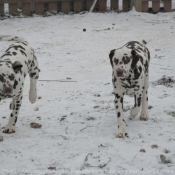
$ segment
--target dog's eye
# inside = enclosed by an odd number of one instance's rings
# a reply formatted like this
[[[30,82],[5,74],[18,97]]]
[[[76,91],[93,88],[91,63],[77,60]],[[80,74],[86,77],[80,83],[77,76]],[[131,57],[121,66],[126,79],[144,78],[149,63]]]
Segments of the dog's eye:
[[[128,64],[130,60],[130,58],[129,57],[125,57],[124,60],[124,64]]]
[[[118,64],[119,60],[115,58],[114,57],[114,61],[116,65]]]
[[[0,82],[4,83],[2,82],[4,82],[4,78],[3,75],[0,75]]]
[[[9,74],[9,78],[12,82],[13,81],[15,77],[12,73],[10,76]]]

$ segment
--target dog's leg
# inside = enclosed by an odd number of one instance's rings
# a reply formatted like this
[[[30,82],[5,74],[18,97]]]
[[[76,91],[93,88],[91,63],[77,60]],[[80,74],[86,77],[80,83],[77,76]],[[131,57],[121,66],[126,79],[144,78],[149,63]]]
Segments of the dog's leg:
[[[139,93],[134,95],[135,103],[133,108],[131,109],[130,114],[131,119],[136,117],[139,112],[140,112],[141,104],[142,97],[142,93],[141,92]]]
[[[149,82],[149,78],[148,74],[146,74],[144,80],[144,86],[142,100],[142,107],[140,116],[140,120],[145,121],[149,119],[148,110],[148,92]]]
[[[115,96],[114,104],[115,112],[116,110],[117,120],[118,128],[117,135],[116,137],[120,138],[124,138],[125,136],[129,136],[128,135],[126,131],[126,124],[124,119],[123,118],[123,102],[124,90],[125,92],[124,88],[123,91],[120,86],[117,86],[117,80],[114,75],[114,74],[113,72],[112,76],[113,92]]]
[[[9,133],[7,134],[14,133],[15,131],[15,124],[16,124],[19,112],[22,102],[22,94],[20,94],[16,96],[13,100],[13,102],[14,106],[15,106],[10,115],[8,124],[7,125],[3,131],[3,133]]]
[[[0,141],[3,141],[3,139],[1,131],[1,123],[0,125]]]
[[[38,67],[38,63],[37,59],[35,55],[33,55],[34,58],[32,62],[30,72],[29,70],[30,82],[29,99],[32,104],[33,103],[36,101],[37,95],[37,88],[36,90],[37,81],[39,77],[39,71],[40,71]]]
[[[117,117],[118,129],[117,136],[115,137],[121,138],[125,138],[123,137],[128,136],[126,129],[126,124],[124,119],[123,118],[123,93],[116,93],[115,91],[115,96],[114,105]]]

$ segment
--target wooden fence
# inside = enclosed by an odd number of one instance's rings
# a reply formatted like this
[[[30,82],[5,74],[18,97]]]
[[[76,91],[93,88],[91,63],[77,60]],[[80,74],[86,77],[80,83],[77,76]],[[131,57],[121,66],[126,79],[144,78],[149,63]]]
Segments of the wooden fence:
[[[136,10],[139,12],[148,12],[148,10],[150,10],[149,6],[149,2],[153,3],[152,4],[152,6],[151,10],[154,12],[159,12],[161,8],[160,6],[160,3],[163,3],[163,7],[162,9],[165,11],[171,11],[172,5],[172,0],[162,0],[162,2],[159,0],[135,0],[136,2],[135,1]]]
[[[69,13],[71,12],[78,13],[82,11],[89,11],[94,1],[95,0],[0,0],[0,16],[3,16],[5,13],[5,4],[8,4],[8,8],[9,14],[14,16],[17,15],[22,12],[22,14],[29,16],[33,14],[42,15],[46,12],[57,13],[61,12],[64,13]],[[97,0],[96,7],[95,5],[94,11],[103,12],[107,11],[108,10],[115,10],[115,11],[119,10],[119,1],[121,2],[122,1],[123,6],[122,7],[124,12],[126,12],[130,10],[132,5],[131,6],[131,2],[135,2],[135,6],[137,11],[140,12],[146,12],[150,9],[148,3],[151,1],[152,3],[152,11],[157,12],[159,12],[160,8],[160,0],[114,0],[110,0],[110,2],[107,6],[107,2],[109,2],[109,0]],[[171,11],[172,0],[162,0],[164,5],[164,11]]]
[[[18,9],[22,10],[22,14],[30,16],[34,13],[40,15],[42,15],[47,11],[55,13],[60,13],[58,12],[66,13],[73,12],[77,13],[83,11],[89,11],[94,1],[95,0],[0,0],[0,15],[4,15],[4,4],[7,3],[9,8],[9,14],[12,15],[16,15],[20,14]],[[98,0],[94,9],[94,10],[99,12],[103,12],[107,11],[107,0]],[[110,0],[110,5],[109,9],[112,10],[118,10],[119,6],[119,0]],[[131,0],[123,0],[123,11],[128,11],[130,10],[130,6]]]

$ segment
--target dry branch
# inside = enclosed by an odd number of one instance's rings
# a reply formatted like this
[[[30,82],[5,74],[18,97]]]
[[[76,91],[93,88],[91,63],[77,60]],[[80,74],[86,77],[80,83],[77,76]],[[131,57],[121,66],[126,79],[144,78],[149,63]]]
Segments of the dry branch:
[[[58,82],[78,82],[76,81],[63,80],[38,80],[41,81],[47,81],[51,82],[49,81]]]

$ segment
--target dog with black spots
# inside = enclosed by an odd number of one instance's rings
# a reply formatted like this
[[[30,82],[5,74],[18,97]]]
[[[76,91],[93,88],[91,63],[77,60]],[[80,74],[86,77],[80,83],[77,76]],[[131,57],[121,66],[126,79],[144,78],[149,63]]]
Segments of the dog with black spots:
[[[3,132],[8,134],[16,132],[15,131],[15,124],[16,124],[20,108],[22,103],[23,95],[23,89],[25,77],[26,77],[28,73],[30,77],[30,82],[29,99],[32,104],[36,101],[37,93],[36,87],[38,78],[39,78],[39,74],[40,70],[38,66],[38,62],[33,49],[31,48],[29,44],[25,39],[17,37],[5,36],[0,36],[0,40],[5,41],[16,41],[15,43],[9,46],[9,47],[1,57],[0,55],[0,101],[7,98],[12,98],[12,100],[10,104],[10,110],[12,110],[11,114],[10,115],[8,123]],[[0,129],[0,141],[4,140],[3,139]]]
[[[124,119],[123,112],[123,100],[124,94],[134,97],[135,101],[134,106],[130,112],[130,117],[134,119],[141,110],[140,117],[140,121],[145,121],[149,119],[148,110],[148,98],[149,76],[149,72],[150,52],[146,46],[147,42],[143,40],[142,43],[136,41],[132,41],[127,43],[122,47],[117,49],[111,50],[109,55],[110,61],[112,68],[112,74],[113,92],[115,96],[114,105],[117,117],[118,128],[117,137],[120,138],[128,137],[128,134],[126,130],[126,123]]]

